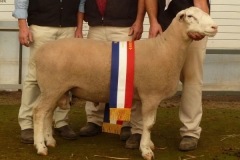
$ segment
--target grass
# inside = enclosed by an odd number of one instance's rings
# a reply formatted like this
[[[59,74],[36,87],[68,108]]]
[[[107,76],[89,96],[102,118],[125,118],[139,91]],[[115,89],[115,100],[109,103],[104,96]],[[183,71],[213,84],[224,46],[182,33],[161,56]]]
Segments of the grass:
[[[198,149],[190,152],[182,152],[178,150],[178,146],[181,139],[179,132],[180,124],[178,116],[178,107],[172,107],[168,108],[164,107],[160,107],[158,110],[157,120],[152,131],[152,139],[157,149],[154,150],[156,160],[181,160],[185,159],[214,160],[240,160],[240,110],[226,109],[210,109],[204,108],[204,113],[201,125],[203,129],[199,143]],[[33,145],[27,145],[20,142],[20,128],[17,121],[17,116],[19,108],[19,105],[0,105],[0,139],[0,160],[71,160],[106,160],[107,158],[96,157],[93,155],[110,156],[123,158],[129,158],[132,160],[142,160],[142,158],[139,150],[130,150],[124,148],[125,143],[119,140],[119,135],[104,133],[94,137],[80,137],[74,141],[70,141],[55,137],[58,144],[56,148],[49,148],[49,156],[38,156]],[[69,118],[70,116],[70,124],[77,133],[86,122],[86,115],[83,107],[75,106],[71,108]],[[228,137],[225,135],[231,135]]]

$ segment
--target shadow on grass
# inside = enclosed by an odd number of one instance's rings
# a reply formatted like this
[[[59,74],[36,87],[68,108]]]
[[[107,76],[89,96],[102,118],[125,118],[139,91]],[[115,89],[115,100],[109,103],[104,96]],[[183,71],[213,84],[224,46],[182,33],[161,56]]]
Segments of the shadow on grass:
[[[157,120],[152,131],[152,139],[155,144],[156,149],[154,150],[155,158],[157,160],[170,160],[189,159],[193,159],[216,160],[237,160],[240,153],[240,110],[224,109],[204,109],[204,113],[201,125],[203,129],[197,150],[186,152],[182,152],[178,150],[178,146],[181,139],[179,132],[180,124],[178,116],[178,107],[173,107],[169,108],[161,107],[158,110]],[[52,160],[103,160],[107,158],[93,157],[96,155],[109,156],[123,158],[129,158],[132,160],[141,160],[142,158],[139,150],[130,150],[124,148],[125,143],[119,140],[119,135],[116,135],[104,133],[94,137],[79,137],[77,140],[73,141],[64,140],[55,136],[57,143],[57,148],[49,148],[49,156],[38,156],[33,145],[27,145],[20,142],[20,129],[17,120],[19,105],[0,105],[0,139],[0,160],[8,159],[9,160],[36,160],[41,159]],[[83,107],[76,106],[74,105],[71,109],[69,117],[70,117],[70,126],[77,132],[86,122],[86,115]]]

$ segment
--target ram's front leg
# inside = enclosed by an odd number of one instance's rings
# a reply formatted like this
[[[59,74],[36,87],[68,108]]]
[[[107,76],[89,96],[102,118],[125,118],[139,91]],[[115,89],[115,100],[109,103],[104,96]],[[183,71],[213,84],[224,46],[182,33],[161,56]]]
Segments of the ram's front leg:
[[[158,102],[150,104],[145,102],[142,102],[142,108],[143,126],[143,131],[141,140],[140,145],[140,149],[142,153],[143,158],[147,160],[155,159],[154,158],[154,154],[152,150],[154,149],[154,145],[152,141],[151,142],[151,137],[150,132],[151,134],[151,129],[153,126],[155,122],[157,109],[159,103]]]

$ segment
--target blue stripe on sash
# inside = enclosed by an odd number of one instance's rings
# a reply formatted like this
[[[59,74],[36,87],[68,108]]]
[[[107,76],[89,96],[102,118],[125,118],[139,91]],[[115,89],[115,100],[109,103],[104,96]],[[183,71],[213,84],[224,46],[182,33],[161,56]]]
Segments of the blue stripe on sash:
[[[110,108],[116,108],[117,106],[117,101],[118,81],[119,65],[119,42],[112,42],[112,56],[111,73],[110,90]]]

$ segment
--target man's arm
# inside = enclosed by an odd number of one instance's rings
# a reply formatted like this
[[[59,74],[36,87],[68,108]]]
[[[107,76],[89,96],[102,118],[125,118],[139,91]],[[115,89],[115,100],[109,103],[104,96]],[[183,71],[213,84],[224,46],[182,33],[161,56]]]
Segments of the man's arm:
[[[19,42],[23,45],[27,47],[31,46],[30,45],[30,42],[33,42],[33,39],[32,34],[27,24],[27,23],[26,19],[18,19],[19,33]]]
[[[145,7],[144,0],[138,0],[138,10],[136,20],[132,26],[129,32],[129,36],[132,35],[133,35],[133,40],[139,40],[141,38],[143,31],[143,23],[146,11]]]
[[[86,0],[81,0],[80,2],[78,11],[77,16],[77,27],[75,33],[75,37],[78,38],[83,38],[82,31],[84,16],[84,12],[85,12],[84,8]]]
[[[83,38],[82,31],[83,25],[84,13],[80,12],[76,13],[78,14],[77,17],[77,27],[75,31],[75,38]]]
[[[14,17],[18,19],[27,19],[28,15],[27,11],[29,3],[29,0],[15,0],[14,5],[15,5],[15,9],[12,14],[13,16]]]
[[[27,47],[29,47],[29,42],[33,42],[32,34],[31,33],[28,27],[27,22],[26,20],[28,15],[27,11],[29,3],[29,0],[15,0],[15,10],[14,10],[12,15],[16,18],[18,19],[19,33],[19,42],[23,45]]]
[[[199,8],[205,12],[209,14],[210,13],[210,9],[209,9],[207,1],[209,0],[193,0],[194,4],[194,6]]]
[[[158,22],[157,18],[158,10],[158,0],[145,0],[146,9],[148,14],[150,25],[149,34],[149,38],[152,38],[157,36],[157,34],[161,34],[162,33],[162,29],[159,23]]]

